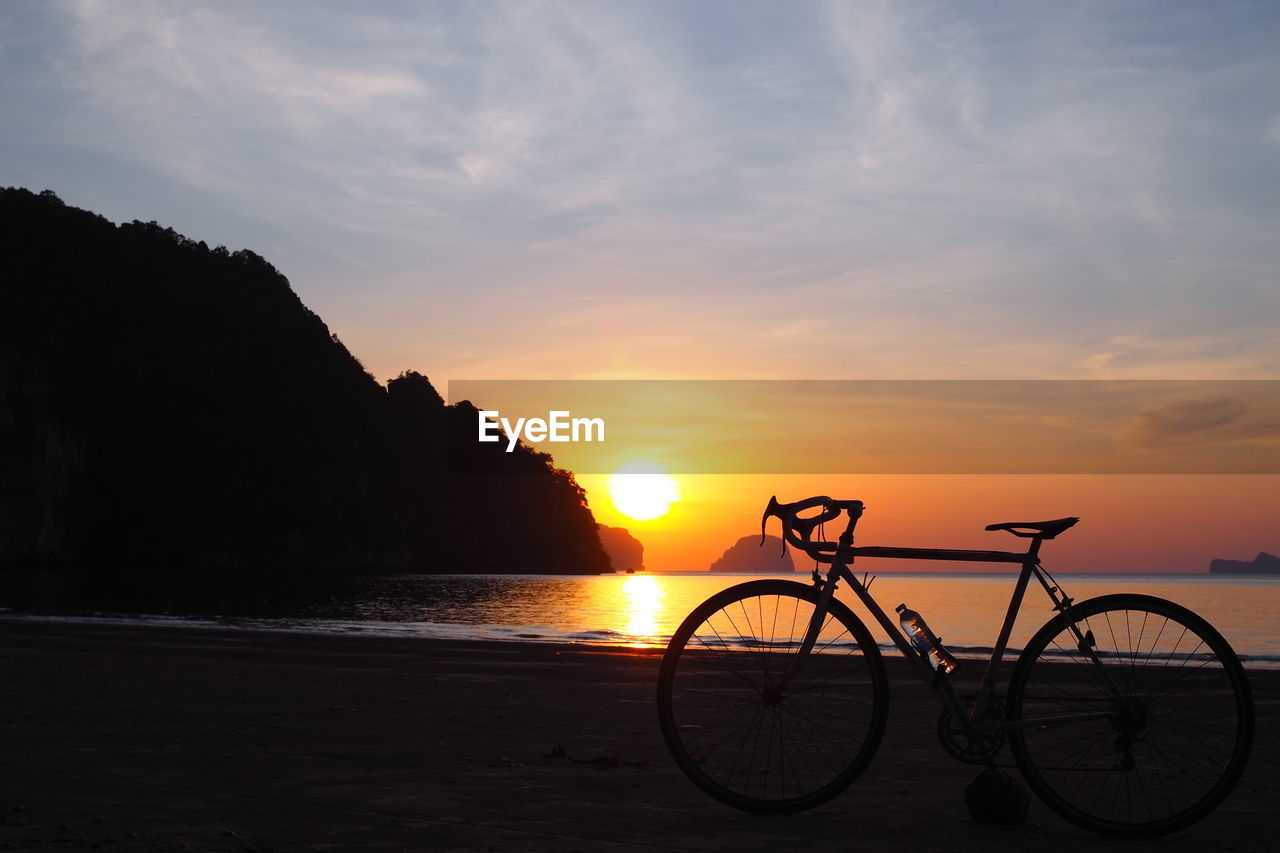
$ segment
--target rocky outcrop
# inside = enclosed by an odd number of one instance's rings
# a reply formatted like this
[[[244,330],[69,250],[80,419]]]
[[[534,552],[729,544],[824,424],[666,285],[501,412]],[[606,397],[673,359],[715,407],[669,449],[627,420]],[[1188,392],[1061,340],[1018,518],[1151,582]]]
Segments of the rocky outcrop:
[[[774,535],[765,536],[762,546],[760,537],[752,535],[743,537],[725,551],[721,558],[711,564],[710,571],[717,572],[760,573],[794,572],[796,569],[789,550],[784,549],[782,540]]]
[[[1215,559],[1210,562],[1209,572],[1217,574],[1273,574],[1280,573],[1280,557],[1261,551],[1252,561],[1245,561],[1221,559]]]
[[[627,572],[643,570],[643,544],[622,527],[612,527],[601,524],[597,526],[600,541],[611,560],[614,572]]]

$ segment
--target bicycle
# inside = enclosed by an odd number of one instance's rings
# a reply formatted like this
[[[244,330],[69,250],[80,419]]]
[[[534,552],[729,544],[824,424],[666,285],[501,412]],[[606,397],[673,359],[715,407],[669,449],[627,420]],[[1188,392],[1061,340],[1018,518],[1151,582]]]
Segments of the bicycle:
[[[829,567],[824,575],[815,567],[810,585],[788,580],[753,580],[724,590],[697,607],[674,632],[663,659],[658,682],[658,711],[663,736],[681,770],[701,789],[723,803],[750,812],[788,813],[813,808],[845,790],[866,768],[883,736],[888,710],[888,680],[880,649],[861,620],[834,593],[839,580],[847,583],[941,705],[937,732],[947,752],[960,760],[993,768],[1006,742],[1028,786],[1054,811],[1084,828],[1111,835],[1159,835],[1185,827],[1211,813],[1237,783],[1249,756],[1254,726],[1252,695],[1242,666],[1227,641],[1201,617],[1175,603],[1145,595],[1114,593],[1076,603],[1040,564],[1040,546],[1078,523],[1076,518],[988,525],[1031,541],[1025,552],[854,546],[854,529],[865,508],[861,502],[820,496],[785,505],[772,498],[762,518],[762,535],[771,516],[781,519],[784,541]],[[977,695],[959,696],[937,651],[913,644],[868,592],[872,582],[849,569],[857,557],[1021,564],[1021,569]],[[1004,698],[996,696],[997,674],[1027,587],[1034,576],[1057,611],[1017,656]],[[836,541],[826,541],[824,526],[845,514],[848,522]]]

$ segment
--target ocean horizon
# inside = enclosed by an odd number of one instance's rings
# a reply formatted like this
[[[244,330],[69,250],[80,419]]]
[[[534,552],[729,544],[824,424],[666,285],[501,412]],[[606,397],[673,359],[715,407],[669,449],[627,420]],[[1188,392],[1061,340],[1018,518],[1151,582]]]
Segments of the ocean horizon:
[[[67,612],[23,613],[0,609],[0,618],[17,620],[84,621],[118,624],[238,629],[482,641],[586,644],[635,648],[662,648],[690,610],[719,590],[752,580],[772,578],[808,583],[809,572],[763,574],[641,571],[634,574],[578,575],[402,575],[368,579],[345,598],[301,605],[287,613],[256,615],[175,610],[134,613],[86,609]],[[1280,637],[1273,620],[1280,607],[1280,577],[1181,573],[1139,574],[1064,573],[1054,576],[1077,602],[1102,594],[1129,592],[1166,598],[1192,610],[1218,628],[1249,667],[1280,667]],[[885,572],[872,575],[871,592],[888,614],[901,602],[922,613],[947,647],[961,658],[985,658],[990,652],[1013,590],[1016,571],[1004,572]],[[1033,581],[1027,591],[1009,647],[1016,650],[1053,615],[1048,599]],[[883,650],[894,649],[869,613],[843,585],[836,592],[868,626]]]

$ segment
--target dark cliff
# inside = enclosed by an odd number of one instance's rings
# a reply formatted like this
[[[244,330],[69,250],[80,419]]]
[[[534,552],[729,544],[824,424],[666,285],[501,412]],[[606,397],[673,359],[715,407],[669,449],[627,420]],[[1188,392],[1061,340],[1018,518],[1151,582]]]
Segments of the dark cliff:
[[[0,571],[50,573],[121,592],[156,585],[182,590],[199,585],[195,578],[306,580],[387,571],[477,571],[600,572],[610,568],[582,493],[569,473],[555,469],[550,457],[523,447],[513,454],[472,453],[447,466],[448,422],[475,414],[446,406],[425,377],[410,372],[382,387],[296,296],[285,277],[253,252],[210,248],[151,222],[120,225],[63,204],[56,196],[11,189],[0,191]],[[519,542],[519,558],[508,562],[499,556]]]

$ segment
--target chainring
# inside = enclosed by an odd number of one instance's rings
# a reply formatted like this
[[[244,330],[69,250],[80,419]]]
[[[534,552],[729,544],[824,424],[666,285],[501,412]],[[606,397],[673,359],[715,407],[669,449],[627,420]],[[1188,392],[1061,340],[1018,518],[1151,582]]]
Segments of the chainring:
[[[940,742],[949,755],[963,762],[978,765],[989,764],[999,753],[1004,746],[1005,738],[1004,730],[996,724],[1004,720],[1004,704],[994,696],[988,700],[983,722],[991,725],[984,725],[978,733],[972,735],[965,732],[960,723],[945,706],[939,716],[937,729]],[[962,698],[970,709],[976,697],[968,696]]]

